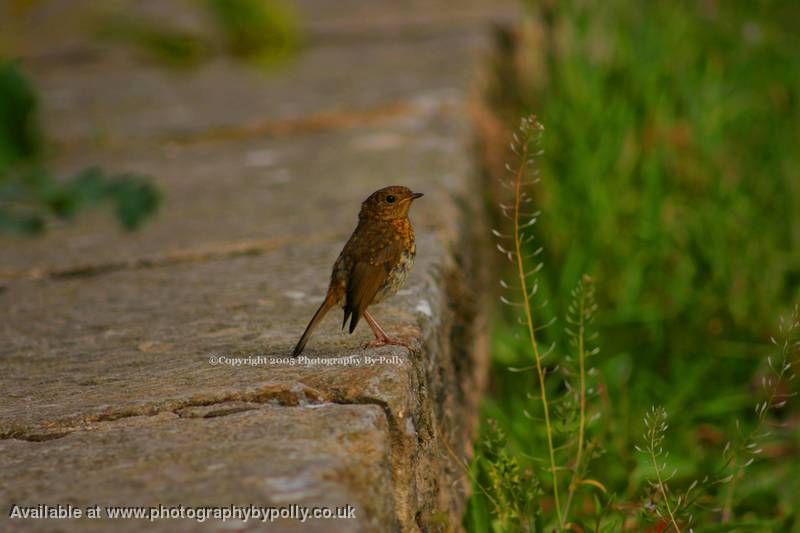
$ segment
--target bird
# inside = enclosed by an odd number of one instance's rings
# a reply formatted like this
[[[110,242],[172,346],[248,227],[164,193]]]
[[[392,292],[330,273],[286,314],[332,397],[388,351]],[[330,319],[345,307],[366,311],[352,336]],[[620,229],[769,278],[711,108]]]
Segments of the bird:
[[[408,215],[412,202],[424,195],[403,186],[388,186],[375,191],[361,204],[357,226],[334,263],[329,286],[324,300],[308,324],[293,351],[294,358],[302,353],[312,333],[329,311],[340,304],[344,311],[343,330],[349,324],[348,331],[352,334],[361,318],[365,319],[375,336],[375,340],[369,345],[378,346],[389,344],[408,346],[401,340],[389,336],[370,313],[368,307],[395,294],[404,283],[413,265],[416,253],[415,236]]]

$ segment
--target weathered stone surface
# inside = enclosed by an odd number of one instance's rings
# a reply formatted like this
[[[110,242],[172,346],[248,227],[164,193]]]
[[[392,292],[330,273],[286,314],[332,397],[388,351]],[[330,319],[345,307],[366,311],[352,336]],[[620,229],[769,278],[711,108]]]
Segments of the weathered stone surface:
[[[100,505],[104,517],[108,506],[176,506],[193,507],[231,505],[280,506],[290,504],[335,508],[354,505],[356,519],[266,522],[266,530],[285,531],[351,532],[378,530],[395,521],[391,479],[389,430],[382,409],[373,405],[331,405],[284,407],[255,404],[243,412],[207,411],[194,416],[164,412],[154,416],[128,418],[98,426],[91,431],[77,431],[61,439],[38,442],[0,440],[0,451],[5,457],[3,467],[3,531],[24,530],[52,531],[55,527],[78,531],[136,531],[154,526],[163,531],[231,530],[242,531],[263,530],[265,524],[254,520],[222,522],[218,520],[174,519],[80,519],[58,521],[13,519],[6,516],[11,503],[26,507],[46,503],[86,507]]]
[[[138,232],[125,235],[107,213],[91,213],[36,240],[0,239],[0,281],[41,270],[63,269],[144,257],[157,257],[186,250],[212,251],[233,243],[250,243],[265,249],[308,241],[341,244],[354,228],[360,201],[375,189],[390,183],[403,183],[432,194],[432,200],[416,206],[412,216],[419,228],[439,226],[445,213],[435,207],[447,195],[467,193],[464,177],[471,171],[470,160],[464,156],[464,147],[469,141],[463,104],[452,96],[434,94],[412,106],[408,115],[385,125],[310,134],[281,139],[249,139],[244,141],[204,142],[187,145],[158,147],[132,145],[123,150],[102,151],[88,161],[84,151],[64,154],[56,163],[66,174],[90,163],[154,176],[166,200],[161,213]]]
[[[54,142],[51,165],[62,174],[91,165],[152,175],[165,195],[164,209],[138,233],[122,234],[104,211],[90,213],[35,240],[0,239],[0,452],[0,469],[5,477],[0,494],[0,529],[49,530],[54,523],[6,520],[9,504],[63,503],[136,505],[353,504],[363,511],[355,521],[280,524],[276,530],[333,531],[411,531],[430,527],[441,514],[456,528],[463,503],[459,472],[444,455],[441,438],[463,454],[486,370],[481,308],[481,202],[466,106],[471,81],[489,44],[489,20],[496,6],[474,0],[459,8],[452,25],[450,3],[348,2],[348,13],[325,2],[301,2],[312,30],[308,48],[284,70],[267,75],[221,59],[190,73],[174,73],[144,64],[122,51],[101,49],[68,31],[81,9],[71,12],[49,41],[33,39],[29,64],[42,93],[48,135]],[[360,201],[375,189],[395,182],[426,193],[411,212],[418,238],[418,261],[405,289],[375,310],[385,327],[412,340],[413,348],[361,348],[371,335],[364,326],[351,336],[339,332],[338,315],[326,319],[304,353],[318,364],[293,364],[285,359],[324,294],[331,264],[355,224]],[[56,61],[62,46],[92,49],[87,59]],[[154,522],[162,531],[195,530],[195,522]],[[58,522],[56,528],[81,532],[90,523]],[[136,529],[142,524],[119,521],[113,528]],[[203,528],[227,529],[231,526],[209,521]]]

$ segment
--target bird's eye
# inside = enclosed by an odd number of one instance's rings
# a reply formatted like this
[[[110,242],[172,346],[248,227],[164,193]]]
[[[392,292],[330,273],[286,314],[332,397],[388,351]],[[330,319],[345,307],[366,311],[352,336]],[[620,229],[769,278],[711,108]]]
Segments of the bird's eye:
[[[387,195],[385,199],[387,203],[393,203],[396,201],[396,197],[393,195]]]

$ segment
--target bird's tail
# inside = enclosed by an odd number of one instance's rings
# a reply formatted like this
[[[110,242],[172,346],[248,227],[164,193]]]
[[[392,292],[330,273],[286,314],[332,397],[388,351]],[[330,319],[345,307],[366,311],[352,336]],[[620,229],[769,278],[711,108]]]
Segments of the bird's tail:
[[[295,357],[301,354],[313,331],[331,308],[335,305],[337,300],[332,291],[330,291],[316,312],[307,326],[303,334],[296,345],[291,356]]]

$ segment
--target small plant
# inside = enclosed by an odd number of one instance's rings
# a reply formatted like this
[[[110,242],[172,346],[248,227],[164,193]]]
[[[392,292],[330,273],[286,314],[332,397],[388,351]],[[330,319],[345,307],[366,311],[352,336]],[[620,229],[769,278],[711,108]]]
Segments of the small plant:
[[[544,127],[532,116],[522,120],[511,147],[518,160],[517,168],[507,167],[509,177],[501,185],[512,191],[513,199],[510,203],[500,203],[500,210],[509,221],[507,231],[492,230],[499,241],[496,248],[510,261],[513,282],[501,281],[501,286],[509,292],[500,297],[501,301],[515,312],[526,333],[531,364],[524,367],[510,367],[511,372],[533,372],[536,389],[528,395],[536,401],[534,407],[524,413],[533,424],[542,424],[546,449],[545,467],[531,469],[528,481],[536,490],[531,492],[505,487],[501,484],[510,478],[518,479],[519,466],[505,453],[505,438],[491,440],[497,430],[492,422],[482,448],[485,478],[488,486],[481,489],[492,498],[496,518],[506,531],[509,523],[516,523],[525,530],[540,530],[548,523],[560,529],[577,527],[569,518],[580,487],[589,487],[605,493],[603,484],[587,477],[590,461],[601,453],[600,443],[589,439],[589,427],[599,415],[587,402],[595,393],[588,359],[600,352],[596,345],[597,334],[590,330],[596,311],[593,280],[587,275],[582,276],[572,293],[573,298],[567,314],[565,332],[570,344],[566,356],[558,357],[555,343],[542,349],[538,335],[554,323],[554,319],[544,320],[537,314],[548,302],[535,300],[539,287],[537,276],[543,265],[537,260],[542,248],[530,249],[535,239],[533,230],[540,213],[529,209],[532,199],[528,188],[539,181],[532,163],[540,153],[538,146]],[[520,509],[531,508],[531,515],[526,518],[519,515]],[[510,515],[503,504],[512,501]],[[604,505],[596,505],[599,512]]]
[[[741,423],[737,419],[736,428],[737,432],[734,441],[727,444],[723,453],[725,460],[725,468],[731,471],[729,478],[730,482],[722,510],[721,522],[728,522],[734,519],[735,490],[746,468],[752,465],[763,454],[763,446],[774,434],[775,429],[782,429],[784,425],[770,420],[770,414],[776,414],[786,406],[788,401],[797,394],[790,388],[796,377],[794,367],[797,363],[796,355],[800,349],[800,306],[795,306],[792,314],[788,319],[780,318],[778,328],[778,338],[773,337],[769,340],[779,351],[778,355],[773,354],[767,357],[768,371],[761,377],[760,384],[762,398],[754,408],[757,419],[754,427],[747,433],[743,433]]]
[[[736,421],[736,434],[733,441],[727,441],[722,453],[723,463],[717,475],[693,481],[686,490],[673,496],[668,483],[678,473],[674,469],[669,473],[666,461],[669,454],[664,449],[664,440],[668,428],[666,412],[663,407],[652,407],[644,417],[645,432],[642,439],[643,444],[635,449],[646,456],[652,467],[653,477],[647,481],[653,491],[642,507],[644,514],[655,514],[662,524],[678,532],[691,527],[695,520],[691,510],[703,496],[708,494],[714,485],[726,486],[724,500],[721,506],[700,510],[709,512],[705,518],[712,521],[717,517],[722,524],[735,522],[733,509],[737,482],[742,479],[745,470],[753,464],[763,453],[765,443],[774,435],[773,430],[783,426],[770,421],[769,413],[775,413],[786,406],[789,399],[797,395],[786,386],[796,378],[794,354],[800,349],[800,341],[797,337],[800,330],[800,306],[796,306],[789,319],[780,318],[778,327],[780,337],[769,339],[780,351],[775,358],[771,355],[767,357],[768,372],[760,379],[761,398],[755,405],[756,422],[753,428],[745,434],[739,420]]]
[[[643,511],[655,513],[660,519],[673,528],[677,532],[681,531],[676,518],[681,508],[680,498],[676,503],[669,491],[669,482],[676,472],[667,473],[667,465],[664,461],[669,454],[663,448],[666,432],[668,428],[667,419],[667,414],[664,408],[654,406],[646,414],[644,418],[645,431],[642,446],[636,446],[637,451],[646,455],[648,461],[652,467],[654,474],[654,479],[649,481],[650,486],[653,490],[655,497],[650,496],[643,506]]]
[[[37,104],[35,94],[28,80],[12,62],[0,62],[0,233],[28,236],[42,233],[51,219],[69,220],[83,209],[104,202],[112,202],[118,221],[127,230],[136,229],[146,217],[157,209],[160,197],[157,190],[144,177],[127,174],[108,175],[98,168],[89,168],[65,179],[55,179],[40,163],[43,145],[36,114]]]
[[[536,274],[541,270],[542,263],[530,265],[531,260],[540,254],[539,250],[526,255],[523,247],[534,239],[532,231],[539,215],[539,212],[526,212],[524,208],[531,202],[526,189],[538,179],[531,176],[531,166],[537,153],[532,150],[540,138],[544,128],[533,116],[521,119],[519,134],[515,134],[511,149],[518,156],[518,166],[515,170],[509,166],[508,171],[512,178],[503,184],[515,192],[512,205],[500,204],[503,214],[511,218],[512,234],[507,236],[496,230],[495,234],[501,241],[497,246],[512,264],[516,279],[513,286],[503,282],[504,288],[513,289],[522,297],[521,301],[512,301],[503,296],[500,300],[505,304],[521,310],[522,320],[527,332],[534,364],[531,368],[535,369],[539,387],[539,396],[543,412],[549,459],[549,470],[551,478],[551,488],[559,523],[561,522],[561,509],[559,492],[558,468],[556,463],[553,433],[546,383],[546,369],[542,361],[552,350],[540,351],[536,333],[540,328],[534,319],[532,298],[537,292]],[[511,241],[511,250],[504,248],[503,241]],[[514,369],[520,371],[527,369]]]
[[[523,469],[516,458],[508,451],[506,435],[495,421],[489,421],[485,437],[482,441],[482,450],[483,464],[489,480],[489,489],[486,494],[492,493],[497,519],[502,530],[531,530],[539,517],[536,506],[537,500],[542,491],[537,479],[531,470]]]
[[[606,493],[606,488],[599,482],[586,477],[590,461],[602,452],[597,441],[588,441],[587,433],[588,425],[600,417],[599,411],[592,414],[589,402],[596,394],[595,385],[589,381],[594,369],[588,366],[588,358],[599,354],[599,347],[595,345],[599,333],[590,330],[597,308],[594,284],[590,276],[584,274],[572,292],[572,300],[568,309],[565,331],[572,351],[566,355],[561,365],[565,375],[564,384],[567,391],[563,400],[567,406],[566,413],[577,413],[577,431],[575,435],[575,454],[563,516],[565,527],[570,525],[568,520],[572,504],[578,488],[582,485],[594,486]]]

